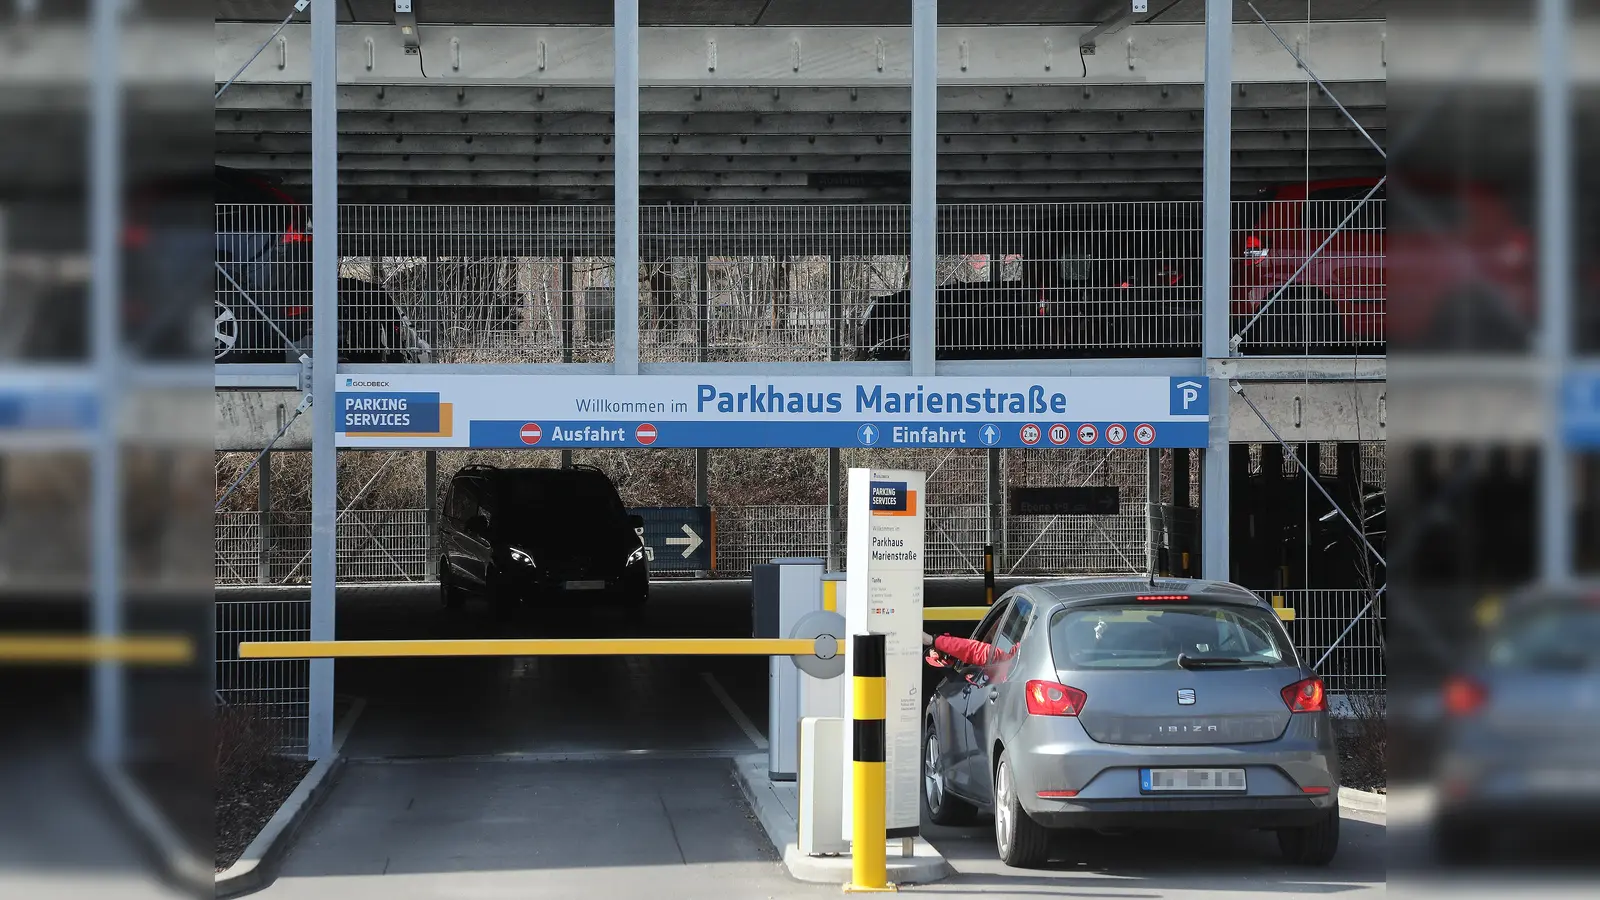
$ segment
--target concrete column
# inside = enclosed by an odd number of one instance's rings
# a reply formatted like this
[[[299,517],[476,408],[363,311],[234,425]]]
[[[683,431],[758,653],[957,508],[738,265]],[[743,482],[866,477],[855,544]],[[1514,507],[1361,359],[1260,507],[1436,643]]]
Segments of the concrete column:
[[[1229,302],[1231,205],[1231,174],[1232,0],[1205,0],[1205,22],[1203,154],[1203,249],[1202,355],[1208,360],[1227,357],[1230,332]],[[1201,574],[1206,578],[1228,579],[1230,570],[1229,527],[1230,488],[1229,469],[1229,387],[1226,378],[1209,378],[1210,420],[1208,441],[1202,461],[1201,510]]]
[[[912,0],[911,209],[910,308],[910,361],[913,375],[933,375],[935,370],[935,306],[937,251],[937,199],[936,184],[937,150],[937,0]]]
[[[335,402],[338,338],[337,58],[335,26],[338,13],[337,0],[313,0],[311,15],[311,71],[313,308],[312,505],[310,636],[311,640],[331,640],[335,638],[336,580],[336,533],[338,509]],[[309,715],[307,738],[307,759],[318,760],[332,753],[334,676],[333,660],[310,660]]]
[[[426,541],[425,571],[427,580],[436,580],[439,576],[439,541],[438,456],[437,451],[428,450],[424,454],[424,484],[427,534]]]
[[[1540,354],[1545,363],[1547,378],[1545,394],[1553,408],[1550,422],[1558,422],[1562,382],[1568,368],[1570,352],[1572,265],[1573,195],[1569,31],[1571,24],[1569,0],[1540,0],[1537,7],[1539,50],[1541,60],[1538,107],[1539,149],[1538,183],[1540,311]],[[1544,582],[1569,581],[1573,572],[1573,497],[1572,458],[1553,425],[1542,446],[1540,469],[1540,493],[1539,573]]]
[[[830,448],[827,452],[827,504],[826,549],[827,570],[835,572],[842,570],[842,553],[843,521],[841,487],[842,470],[839,448]]]
[[[638,0],[615,0],[614,54],[615,186],[614,371],[618,374],[637,375],[639,371],[639,183],[639,41]]]
[[[123,173],[123,111],[121,55],[121,4],[115,0],[96,0],[90,11],[91,75],[89,102],[89,246],[95,274],[89,289],[92,361],[99,404],[92,461],[91,536],[92,629],[96,638],[118,638],[123,631],[122,562],[122,483],[119,423],[122,378],[121,341],[121,245]],[[93,713],[92,752],[100,764],[119,765],[124,753],[126,716],[123,672],[120,663],[99,660],[93,669]]]
[[[262,456],[257,468],[258,474],[258,569],[257,582],[262,585],[271,583],[272,492],[272,466],[273,452],[269,449]]]

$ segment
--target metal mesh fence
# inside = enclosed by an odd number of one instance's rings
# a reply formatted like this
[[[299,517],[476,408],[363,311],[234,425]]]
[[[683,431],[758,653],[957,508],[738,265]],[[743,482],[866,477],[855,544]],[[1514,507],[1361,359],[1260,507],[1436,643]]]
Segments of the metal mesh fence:
[[[309,662],[305,660],[240,660],[237,647],[243,641],[282,641],[305,640],[310,638],[310,604],[308,599],[256,599],[236,601],[218,600],[215,605],[216,690],[219,697],[232,706],[246,709],[279,727],[287,751],[305,750],[309,695]]]
[[[1233,255],[1233,331],[1245,330],[1241,346],[1246,352],[1300,354],[1381,352],[1385,344],[1386,283],[1383,200],[1359,203],[1371,185],[1314,191],[1335,198],[1280,201],[1250,201],[1236,204]]]
[[[996,568],[1007,574],[1043,573],[1078,574],[1144,572],[1146,532],[1146,453],[1141,450],[1006,450],[1002,458],[1005,482],[1008,486],[1062,486],[1105,485],[1119,488],[1120,513],[1110,516],[1018,516],[1005,514],[1003,552]]]
[[[341,511],[338,522],[337,553],[337,577],[340,582],[359,583],[421,581],[427,579],[431,542],[428,527],[428,512],[424,509],[361,509]],[[302,584],[310,582],[311,522],[307,511],[274,511],[270,524],[271,539],[263,551],[258,512],[220,512],[216,513],[215,562],[216,584]]]
[[[1297,589],[1258,592],[1266,599],[1282,598],[1283,604],[1295,611],[1295,619],[1284,623],[1306,665],[1314,665],[1327,654],[1318,672],[1331,693],[1377,693],[1385,690],[1384,623],[1381,598],[1352,628],[1351,623],[1373,596],[1369,591]]]
[[[612,359],[615,318],[614,211],[601,205],[541,206],[343,205],[340,214],[340,353],[351,362],[603,362]],[[908,205],[641,206],[640,353],[646,361],[803,361],[906,358],[910,323]],[[952,204],[939,207],[935,323],[937,354],[943,359],[1196,355],[1200,337],[1200,204],[1191,200],[1017,204]],[[1237,203],[1233,269],[1235,329],[1242,328],[1282,283],[1292,285],[1245,334],[1246,353],[1374,352],[1384,344],[1383,205],[1372,200],[1312,258],[1356,201],[1350,198]],[[292,361],[310,336],[310,223],[303,206],[220,204],[216,207],[218,362]]]

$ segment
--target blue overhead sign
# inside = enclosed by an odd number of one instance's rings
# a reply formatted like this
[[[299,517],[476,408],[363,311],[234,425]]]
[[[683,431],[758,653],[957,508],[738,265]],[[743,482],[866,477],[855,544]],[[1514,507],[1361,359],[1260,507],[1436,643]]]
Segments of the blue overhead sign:
[[[1207,399],[1205,378],[1156,376],[1100,377],[901,377],[870,379],[840,376],[802,376],[752,379],[733,376],[496,375],[387,374],[382,381],[347,383],[339,395],[340,409],[357,417],[340,419],[339,446],[404,448],[691,448],[786,447],[1083,448],[1204,447],[1207,439]],[[412,410],[423,397],[437,417],[397,425],[401,400]]]
[[[1570,447],[1581,449],[1600,448],[1600,370],[1582,369],[1567,373],[1562,386],[1561,427],[1563,440]]]
[[[714,522],[710,507],[650,507],[629,509],[628,513],[640,516],[644,523],[641,534],[647,547],[648,567],[651,572],[687,571],[694,572],[711,572],[714,567]]]

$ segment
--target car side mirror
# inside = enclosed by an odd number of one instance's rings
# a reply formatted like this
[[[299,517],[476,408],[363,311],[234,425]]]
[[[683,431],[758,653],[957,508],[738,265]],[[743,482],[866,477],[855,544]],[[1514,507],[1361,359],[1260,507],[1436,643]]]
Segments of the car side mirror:
[[[637,531],[643,529],[645,524],[642,515],[633,514],[628,517],[629,526]]]

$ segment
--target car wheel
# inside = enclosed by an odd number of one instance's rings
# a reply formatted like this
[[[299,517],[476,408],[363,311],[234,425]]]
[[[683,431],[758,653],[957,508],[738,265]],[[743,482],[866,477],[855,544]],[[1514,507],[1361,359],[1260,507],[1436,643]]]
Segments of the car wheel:
[[[455,586],[447,558],[441,558],[439,565],[439,574],[441,601],[447,609],[458,610],[464,606],[465,598],[459,588]]]
[[[924,752],[923,802],[929,819],[935,824],[943,826],[963,826],[972,824],[976,817],[976,808],[965,801],[948,793],[943,771],[940,765],[941,745],[934,725],[930,719],[925,725]]]
[[[1047,862],[1050,844],[1050,831],[1032,820],[1021,806],[1009,760],[1003,750],[996,769],[995,824],[997,847],[1001,861],[1008,866],[1018,868],[1037,868]]]
[[[1277,833],[1280,850],[1289,862],[1300,865],[1315,866],[1324,866],[1330,863],[1336,854],[1339,843],[1340,819],[1338,806],[1334,806],[1326,812],[1323,818],[1314,824],[1304,827],[1279,829]]]

